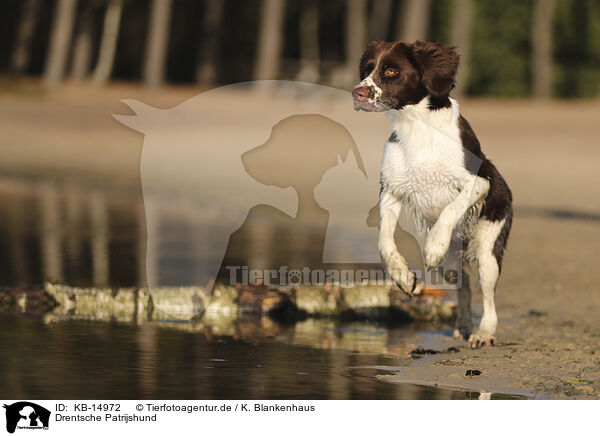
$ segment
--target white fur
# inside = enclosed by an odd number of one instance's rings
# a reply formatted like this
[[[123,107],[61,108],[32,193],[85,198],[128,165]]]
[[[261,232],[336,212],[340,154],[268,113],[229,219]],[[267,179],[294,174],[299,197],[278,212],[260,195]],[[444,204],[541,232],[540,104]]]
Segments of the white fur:
[[[429,100],[427,96],[420,103],[386,112],[393,124],[396,140],[386,142],[381,171],[382,191],[380,202],[381,225],[379,245],[380,251],[393,277],[405,291],[411,292],[415,276],[407,275],[408,267],[405,260],[398,251],[394,239],[394,232],[399,216],[403,213],[416,225],[417,239],[425,240],[424,246],[425,260],[428,266],[437,266],[448,252],[454,232],[458,229],[459,235],[469,241],[467,251],[464,255],[465,267],[474,270],[466,282],[459,291],[459,310],[455,335],[463,337],[471,332],[471,290],[481,287],[484,301],[484,312],[478,331],[469,338],[471,344],[478,345],[484,342],[491,343],[496,330],[497,320],[494,302],[494,291],[499,273],[499,267],[493,252],[494,245],[506,221],[494,222],[479,218],[483,202],[491,186],[488,180],[474,175],[465,167],[465,151],[460,137],[458,104],[452,98],[450,107],[433,110],[429,109]],[[405,272],[397,279],[392,270]]]
[[[507,220],[495,221],[480,219],[477,223],[474,229],[473,235],[468,244],[465,257],[469,263],[473,264],[476,270],[476,276],[472,281],[481,288],[483,299],[483,316],[480,322],[478,331],[470,337],[470,342],[474,344],[493,340],[497,326],[497,316],[495,308],[494,297],[495,290],[499,275],[499,266],[493,252],[495,243]]]
[[[385,147],[381,172],[381,178],[384,190],[400,201],[405,210],[415,221],[420,232],[425,233],[437,222],[443,210],[458,198],[462,201],[446,214],[434,239],[438,245],[445,246],[448,233],[453,229],[469,207],[481,198],[481,191],[486,191],[487,180],[481,179],[471,174],[465,167],[465,158],[458,125],[459,113],[458,104],[452,99],[450,108],[432,111],[428,109],[429,101],[427,97],[417,104],[408,106],[400,110],[387,111],[388,116],[392,121],[398,142],[387,142]],[[473,198],[470,194],[477,185],[478,194]],[[464,191],[463,197],[458,195]]]
[[[371,73],[364,79],[360,82],[359,86],[370,87],[373,91],[373,97],[367,99],[368,102],[373,105],[378,105],[380,104],[379,100],[384,91],[375,83],[373,75],[378,69],[383,54],[380,54],[377,60],[376,64]]]
[[[413,291],[415,276],[409,269],[407,262],[398,250],[394,240],[394,234],[398,220],[401,206],[400,202],[388,192],[383,192],[380,201],[380,209],[381,221],[379,237],[379,251],[387,266],[389,272],[393,280],[400,285],[405,292],[410,293]]]
[[[443,210],[428,235],[425,247],[425,260],[428,265],[437,267],[447,252],[450,246],[453,231],[463,217],[471,207],[476,204],[481,204],[481,200],[485,197],[489,190],[489,181],[479,177],[474,177],[472,182],[466,183],[460,193]],[[473,213],[469,218],[474,218]]]
[[[429,101],[426,97],[420,103],[386,113],[392,121],[397,142],[389,141],[385,145],[381,174],[383,190],[380,200],[381,226],[379,244],[381,253],[393,278],[408,292],[412,291],[414,276],[408,270],[408,265],[397,249],[394,239],[394,231],[401,212],[416,225],[417,238],[423,240],[428,233],[425,249],[426,261],[431,265],[437,265],[447,253],[454,229],[470,209],[473,219],[466,221],[473,222],[479,209],[471,207],[479,204],[489,188],[489,182],[473,175],[466,169],[463,149],[458,125],[459,111],[457,102],[451,99],[451,107],[434,111],[428,109]]]
[[[370,74],[370,75],[360,82],[360,86],[370,87],[373,91],[374,95],[374,97],[367,100],[371,103],[375,103],[381,96],[383,92],[383,90],[377,85],[375,83],[373,79],[373,74]]]

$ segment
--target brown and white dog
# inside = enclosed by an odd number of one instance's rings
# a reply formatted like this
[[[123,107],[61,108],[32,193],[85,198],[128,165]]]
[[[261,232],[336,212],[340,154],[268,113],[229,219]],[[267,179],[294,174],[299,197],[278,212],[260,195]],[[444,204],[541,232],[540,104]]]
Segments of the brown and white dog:
[[[494,295],[501,268],[502,259],[512,220],[511,192],[497,169],[482,153],[479,142],[468,123],[460,114],[457,102],[450,97],[458,65],[458,56],[453,48],[443,44],[417,41],[413,43],[399,42],[372,42],[363,54],[360,64],[360,82],[353,91],[355,110],[386,112],[393,125],[393,132],[385,145],[381,174],[379,250],[392,277],[405,292],[412,294],[417,286],[415,276],[398,250],[394,240],[396,225],[401,214],[410,218],[423,237],[425,265],[436,268],[447,255],[453,238],[462,240],[462,284],[458,292],[459,307],[454,337],[467,339],[472,347],[494,343],[497,324]],[[481,288],[483,296],[483,315],[478,329],[473,332],[471,317],[471,290]]]

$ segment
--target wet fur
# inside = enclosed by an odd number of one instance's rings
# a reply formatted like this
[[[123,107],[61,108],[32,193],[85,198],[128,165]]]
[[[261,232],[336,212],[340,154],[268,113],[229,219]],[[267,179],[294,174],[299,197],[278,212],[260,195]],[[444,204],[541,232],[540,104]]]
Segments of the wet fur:
[[[416,280],[394,243],[394,230],[400,214],[409,214],[424,242],[424,257],[428,266],[437,266],[447,254],[452,237],[463,239],[463,272],[468,273],[459,292],[459,310],[455,335],[467,339],[474,346],[493,343],[497,324],[494,295],[501,268],[503,256],[512,221],[512,196],[508,186],[498,171],[482,152],[479,142],[470,125],[461,115],[458,103],[449,97],[458,65],[458,56],[453,48],[442,43],[413,42],[372,42],[362,57],[360,65],[361,83],[353,90],[355,109],[384,112],[392,122],[393,132],[385,146],[381,172],[380,217],[380,251],[394,280],[409,294],[416,290]],[[484,312],[478,331],[471,332],[471,292],[478,289],[483,292]],[[386,72],[391,68],[396,74],[390,78]]]

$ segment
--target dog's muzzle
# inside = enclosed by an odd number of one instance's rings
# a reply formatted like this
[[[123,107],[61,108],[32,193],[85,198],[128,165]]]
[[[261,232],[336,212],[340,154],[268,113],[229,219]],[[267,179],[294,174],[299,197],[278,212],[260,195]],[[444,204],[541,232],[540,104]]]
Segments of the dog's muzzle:
[[[352,94],[353,98],[354,108],[357,111],[361,110],[368,111],[380,111],[382,110],[377,104],[375,100],[375,95],[373,90],[371,87],[359,85],[353,89]]]
[[[362,86],[358,86],[353,89],[352,94],[355,101],[365,101],[368,99],[372,99],[374,95],[373,91],[370,87]]]

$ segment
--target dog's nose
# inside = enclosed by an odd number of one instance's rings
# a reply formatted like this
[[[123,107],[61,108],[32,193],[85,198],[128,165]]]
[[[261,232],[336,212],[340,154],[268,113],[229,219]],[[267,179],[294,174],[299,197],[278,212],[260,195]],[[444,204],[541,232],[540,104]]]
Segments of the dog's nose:
[[[360,86],[353,89],[352,93],[353,97],[358,100],[361,101],[366,99],[370,97],[370,89],[364,86]]]

